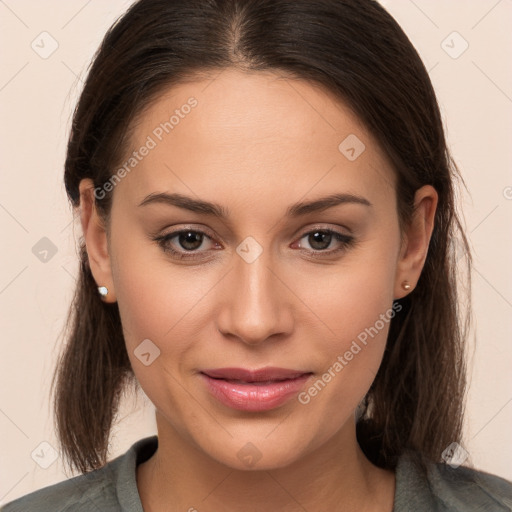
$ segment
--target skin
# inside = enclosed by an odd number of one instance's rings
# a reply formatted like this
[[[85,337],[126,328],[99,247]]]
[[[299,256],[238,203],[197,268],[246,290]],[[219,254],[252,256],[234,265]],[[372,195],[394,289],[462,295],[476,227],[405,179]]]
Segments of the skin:
[[[295,397],[276,409],[263,412],[243,412],[226,407],[210,395],[197,372],[203,368],[276,366],[315,372],[303,389],[307,389],[349,349],[354,339],[392,307],[393,301],[413,290],[425,263],[438,196],[431,186],[420,187],[415,196],[416,212],[401,241],[396,208],[395,174],[381,148],[348,107],[317,85],[271,73],[246,73],[228,69],[216,77],[174,86],[152,104],[137,121],[129,147],[138,150],[155,128],[192,96],[199,102],[114,188],[110,226],[103,223],[94,206],[91,180],[80,183],[82,223],[91,269],[97,284],[109,288],[106,302],[118,302],[128,352],[137,380],[155,406],[159,441],[157,453],[137,468],[137,485],[145,511],[259,511],[263,510],[308,511],[340,510],[392,511],[395,491],[395,473],[375,467],[362,453],[355,436],[355,409],[370,387],[381,362],[389,327],[388,322],[308,404],[301,404]],[[226,221],[166,204],[139,205],[150,193],[173,192],[218,203],[230,211]],[[150,237],[188,228],[208,234],[194,246],[199,259],[176,260]],[[295,218],[284,217],[287,208],[296,202],[313,200],[337,192],[364,196],[373,206],[348,203]],[[307,235],[316,229],[331,229],[354,237],[356,244],[344,248],[334,237],[322,243]],[[351,133],[366,145],[360,156],[351,162],[337,147]],[[145,338],[160,348],[160,356],[146,367],[133,352]],[[258,259],[249,264],[235,250],[250,235],[263,247]],[[261,458],[251,467],[236,454],[250,441]],[[180,252],[188,252],[177,236],[167,243]],[[321,252],[342,247],[341,251],[328,257]],[[405,279],[412,285],[408,292],[401,285]]]

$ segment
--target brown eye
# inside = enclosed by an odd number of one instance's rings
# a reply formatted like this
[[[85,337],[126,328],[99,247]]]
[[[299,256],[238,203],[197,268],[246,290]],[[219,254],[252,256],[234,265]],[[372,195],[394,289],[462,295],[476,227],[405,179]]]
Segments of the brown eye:
[[[190,231],[182,232],[174,236],[177,236],[177,241],[180,246],[186,250],[192,251],[197,249],[201,246],[203,239],[203,234],[198,232]]]
[[[330,255],[344,250],[354,243],[354,237],[346,235],[330,229],[317,229],[303,234],[300,240],[306,239],[307,243],[314,252],[322,253],[320,255]],[[327,250],[333,241],[338,244],[338,248]],[[305,248],[302,245],[301,243],[301,248]]]
[[[211,237],[202,231],[188,229],[177,231],[153,238],[165,252],[170,254],[173,258],[182,259],[190,259],[202,257],[207,250],[199,250],[206,239],[211,240]]]

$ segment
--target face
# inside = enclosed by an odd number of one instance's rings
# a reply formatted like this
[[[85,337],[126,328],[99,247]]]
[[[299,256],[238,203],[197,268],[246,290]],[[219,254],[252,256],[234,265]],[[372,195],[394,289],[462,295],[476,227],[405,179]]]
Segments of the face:
[[[258,468],[280,468],[329,442],[354,423],[354,412],[371,385],[381,361],[391,318],[399,312],[392,309],[396,286],[400,241],[393,171],[375,141],[348,108],[316,85],[267,73],[244,74],[226,69],[214,80],[201,80],[173,87],[146,110],[136,124],[130,147],[136,151],[114,185],[109,244],[112,278],[129,355],[137,380],[157,409],[160,427],[176,434],[203,453],[234,468],[247,468],[247,455],[261,459]],[[297,373],[259,375],[266,383],[255,384],[256,376],[212,372],[224,368],[241,368],[249,371],[272,366]],[[337,194],[322,205],[316,202]]]

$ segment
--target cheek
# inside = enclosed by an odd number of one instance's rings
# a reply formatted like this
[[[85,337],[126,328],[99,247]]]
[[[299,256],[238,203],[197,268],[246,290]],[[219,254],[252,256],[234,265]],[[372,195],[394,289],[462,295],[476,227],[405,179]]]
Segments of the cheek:
[[[327,278],[315,279],[316,287],[306,286],[299,292],[312,311],[318,312],[320,329],[314,339],[311,355],[322,354],[318,359],[320,371],[317,377],[298,399],[302,404],[318,411],[318,417],[329,418],[333,427],[344,422],[367,392],[376,375],[382,360],[391,320],[400,314],[401,307],[393,304],[395,262],[393,258],[395,247],[392,241],[379,240],[374,243],[374,250],[361,251],[355,258],[348,260]],[[311,285],[309,280],[301,282]],[[307,289],[314,291],[308,294]]]
[[[184,378],[197,361],[194,357],[194,351],[200,339],[202,313],[205,308],[204,296],[214,283],[206,283],[201,273],[191,277],[184,267],[177,268],[160,257],[159,261],[154,260],[148,265],[143,257],[143,250],[135,248],[119,258],[115,276],[115,284],[123,330],[128,353],[136,379],[157,410],[184,438],[194,442],[190,432],[199,429],[206,421],[198,410],[190,405],[198,403],[190,397],[197,396],[196,392],[188,387]],[[158,348],[160,354],[147,367],[139,358],[141,341],[150,339]],[[207,437],[207,432],[200,435]],[[189,425],[199,425],[194,428]]]
[[[322,368],[323,372],[320,376],[321,380],[332,389],[333,393],[342,393],[344,401],[349,400],[353,406],[364,396],[375,377],[379,368],[385,348],[391,320],[396,314],[388,300],[384,300],[371,294],[364,296],[360,294],[357,299],[340,304],[339,309],[330,316],[328,320],[336,336],[329,336],[330,342],[326,343],[320,349],[324,353]],[[322,383],[318,384],[322,390]]]
[[[321,369],[310,383],[298,396],[298,401],[307,413],[304,421],[309,427],[322,433],[321,437],[324,441],[348,421],[368,391],[376,376],[381,363],[386,344],[390,321],[396,314],[393,308],[381,301],[373,301],[368,298],[360,303],[365,307],[354,316],[339,314],[331,319],[336,324],[338,335],[334,340],[327,344],[318,345],[317,349],[322,355]],[[348,305],[353,308],[353,302]]]
[[[380,246],[374,250],[361,251],[347,259],[333,271],[327,272],[316,271],[316,275],[309,276],[298,281],[295,289],[310,311],[314,312],[319,326],[327,336],[323,337],[324,348],[329,353],[342,353],[349,349],[352,340],[358,338],[363,342],[367,338],[376,340],[373,345],[385,343],[390,318],[393,299],[396,264],[392,257],[394,249]]]
[[[203,293],[180,273],[175,271],[162,260],[147,263],[150,251],[142,249],[142,243],[137,247],[130,248],[125,246],[122,257],[117,258],[114,281],[124,337],[132,368],[141,387],[157,408],[164,407],[173,410],[180,410],[180,404],[187,403],[181,395],[180,386],[175,385],[175,376],[181,365],[186,364],[187,356],[197,337],[190,331],[197,328],[196,324],[189,321],[194,312],[194,307],[200,300]],[[144,362],[146,352],[150,354]]]
[[[174,264],[144,239],[132,235],[132,239],[126,237],[127,242],[123,243],[122,251],[117,252],[113,272],[114,282],[123,329],[128,351],[132,352],[144,339],[150,339],[163,351],[176,355],[185,353],[198,338],[197,334],[201,327],[201,312],[206,306],[205,297],[214,284],[211,272],[194,272],[189,267]]]

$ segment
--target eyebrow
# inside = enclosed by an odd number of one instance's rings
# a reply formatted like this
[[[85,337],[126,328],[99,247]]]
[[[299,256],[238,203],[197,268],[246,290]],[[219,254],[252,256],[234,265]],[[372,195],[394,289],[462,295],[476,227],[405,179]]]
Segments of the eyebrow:
[[[175,193],[171,194],[165,193],[151,193],[138,206],[144,206],[152,204],[162,204],[179,207],[193,212],[217,217],[221,219],[227,220],[229,216],[229,210],[218,204],[212,202],[196,199],[180,194]],[[373,205],[366,198],[348,193],[336,193],[308,202],[299,202],[294,204],[287,208],[285,215],[288,217],[299,217],[310,213],[323,211],[330,208],[343,204],[360,204],[371,208]]]

